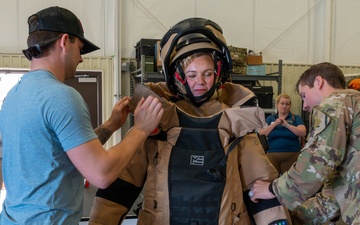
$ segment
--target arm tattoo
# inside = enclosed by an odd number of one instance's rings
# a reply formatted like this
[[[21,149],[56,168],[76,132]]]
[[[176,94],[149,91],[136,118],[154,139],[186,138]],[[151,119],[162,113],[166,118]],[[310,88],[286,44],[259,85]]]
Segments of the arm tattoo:
[[[101,143],[104,145],[109,138],[111,137],[112,133],[111,131],[107,129],[100,126],[101,127],[99,127],[95,129],[95,133],[96,133]]]

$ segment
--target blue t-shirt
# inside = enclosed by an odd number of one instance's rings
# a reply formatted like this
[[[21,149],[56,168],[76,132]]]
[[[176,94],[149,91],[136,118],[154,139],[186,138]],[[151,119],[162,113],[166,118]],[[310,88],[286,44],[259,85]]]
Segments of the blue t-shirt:
[[[293,133],[288,129],[285,127],[281,125],[277,125],[271,132],[268,136],[269,149],[268,152],[298,152],[301,148],[300,142],[299,141],[299,137]],[[287,123],[291,125],[297,126],[300,125],[304,125],[304,123],[300,116],[294,114],[294,116],[290,111],[288,115],[286,118]],[[269,125],[273,123],[278,117],[278,113],[271,115],[266,118],[266,123]]]
[[[49,71],[37,70],[24,75],[18,83],[10,90],[3,103],[0,116],[0,131],[2,135],[3,147],[3,176],[7,192],[1,215],[1,224],[78,224],[82,215],[83,197],[83,178],[67,156],[65,152],[97,137],[93,130],[87,106],[80,94],[73,88],[57,80]]]

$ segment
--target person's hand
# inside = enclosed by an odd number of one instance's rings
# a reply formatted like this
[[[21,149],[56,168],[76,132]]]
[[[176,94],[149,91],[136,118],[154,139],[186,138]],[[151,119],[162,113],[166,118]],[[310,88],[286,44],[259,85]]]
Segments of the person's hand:
[[[286,120],[283,120],[282,124],[280,124],[284,127],[288,128],[289,125]]]
[[[251,200],[255,203],[259,202],[258,201],[258,199],[271,199],[276,197],[269,191],[269,188],[270,182],[267,181],[257,180],[253,185],[250,191],[249,192],[249,196]]]
[[[284,123],[284,120],[280,118],[277,118],[275,121],[275,125],[278,126],[276,125],[280,125]]]
[[[113,108],[112,111],[110,118],[103,123],[94,130],[99,139],[102,144],[105,144],[107,140],[111,137],[111,135],[123,125],[126,120],[129,113],[129,106],[130,98],[126,96],[125,96],[118,101]]]
[[[134,128],[136,128],[142,130],[148,134],[149,134],[156,128],[160,121],[162,117],[164,110],[161,103],[159,99],[153,96],[149,96],[145,99],[142,97],[137,106],[134,112]]]
[[[115,131],[119,129],[124,123],[125,122],[130,111],[128,105],[130,101],[130,98],[127,96],[123,97],[114,105],[110,118],[107,121],[108,124],[110,124],[107,128],[114,132]]]

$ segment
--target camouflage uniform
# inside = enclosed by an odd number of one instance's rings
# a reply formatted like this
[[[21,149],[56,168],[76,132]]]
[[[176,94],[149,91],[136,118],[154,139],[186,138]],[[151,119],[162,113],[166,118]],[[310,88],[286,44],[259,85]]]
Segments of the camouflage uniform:
[[[347,224],[360,224],[360,212],[359,208],[360,196],[360,110],[360,92],[353,90],[341,90],[333,93],[325,99],[313,110],[311,122],[311,130],[309,136],[309,140],[305,147],[302,149],[297,161],[289,171],[273,182],[272,187],[279,201],[296,214],[303,219],[305,224],[320,224],[340,214],[343,221]]]

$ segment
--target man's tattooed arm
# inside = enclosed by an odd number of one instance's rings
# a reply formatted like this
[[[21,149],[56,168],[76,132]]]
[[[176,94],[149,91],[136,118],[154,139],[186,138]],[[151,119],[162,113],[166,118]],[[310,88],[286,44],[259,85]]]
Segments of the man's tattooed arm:
[[[102,127],[102,125],[101,125],[94,130],[97,135],[99,139],[102,144],[103,146],[111,136],[113,132],[107,129]]]

